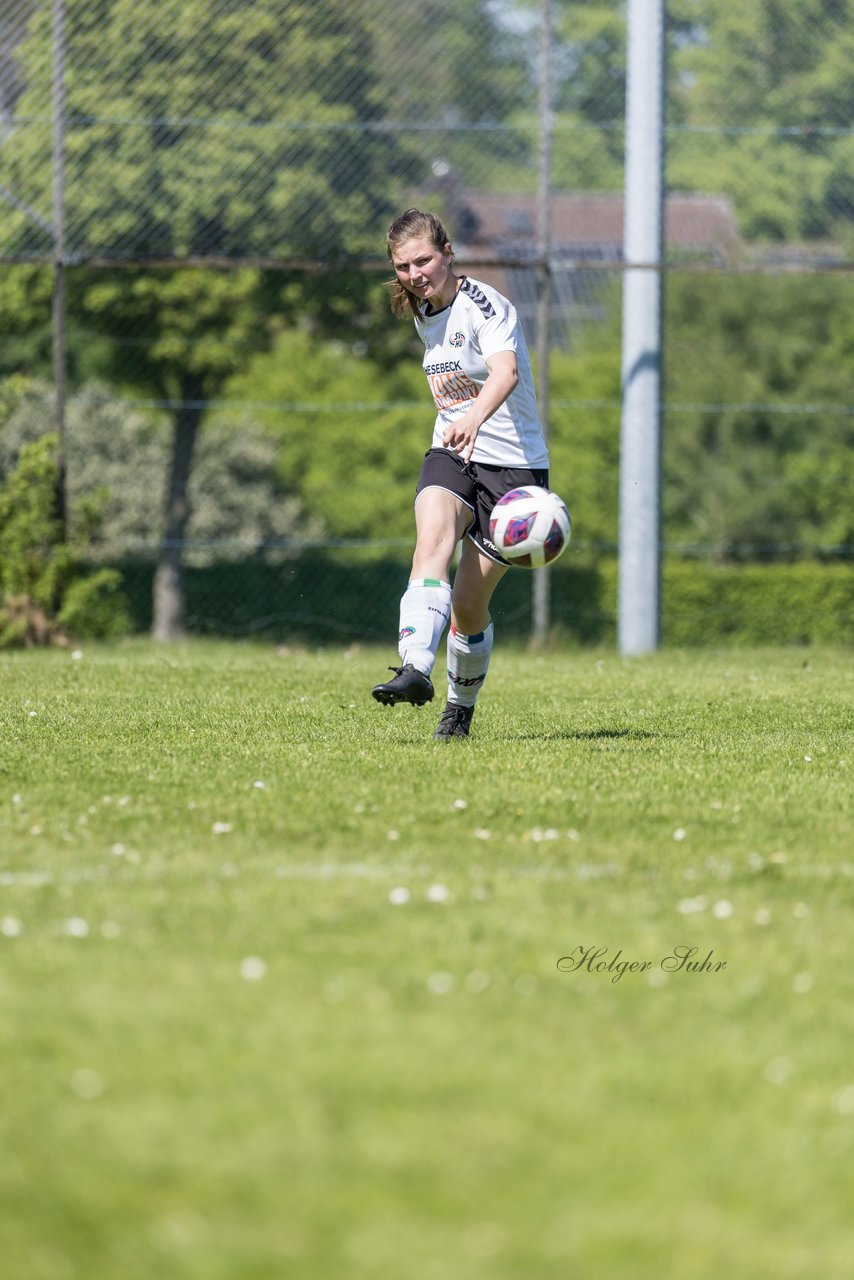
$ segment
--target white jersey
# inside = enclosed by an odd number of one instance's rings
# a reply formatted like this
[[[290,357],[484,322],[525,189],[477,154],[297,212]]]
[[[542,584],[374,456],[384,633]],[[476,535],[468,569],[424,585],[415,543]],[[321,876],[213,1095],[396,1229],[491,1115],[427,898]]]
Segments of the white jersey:
[[[518,384],[504,403],[483,424],[478,432],[471,461],[505,467],[546,468],[550,460],[537,410],[531,366],[526,342],[514,306],[493,287],[464,276],[454,300],[435,315],[421,307],[414,324],[425,346],[423,365],[437,410],[432,447],[443,447],[444,428],[467,412],[488,377],[487,359],[504,350],[516,353]]]

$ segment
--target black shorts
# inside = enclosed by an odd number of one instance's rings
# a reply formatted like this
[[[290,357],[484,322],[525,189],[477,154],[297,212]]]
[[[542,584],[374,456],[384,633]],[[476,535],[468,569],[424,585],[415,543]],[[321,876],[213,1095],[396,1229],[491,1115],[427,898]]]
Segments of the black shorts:
[[[481,553],[497,563],[507,564],[489,538],[489,520],[495,503],[506,493],[521,485],[533,485],[548,488],[548,469],[511,468],[471,462],[466,464],[456,452],[446,448],[431,448],[425,455],[416,488],[416,497],[427,488],[436,487],[450,491],[471,509],[473,517],[465,535],[473,541]]]

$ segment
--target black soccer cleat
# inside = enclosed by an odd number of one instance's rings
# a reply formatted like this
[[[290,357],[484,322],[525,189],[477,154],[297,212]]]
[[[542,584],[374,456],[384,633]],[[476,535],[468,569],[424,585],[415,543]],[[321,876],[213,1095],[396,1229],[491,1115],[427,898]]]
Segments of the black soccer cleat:
[[[404,702],[419,706],[431,701],[435,695],[431,679],[411,664],[406,664],[402,667],[390,667],[396,674],[392,680],[379,684],[373,688],[372,695],[380,703],[388,705]]]
[[[474,708],[447,703],[437,728],[433,736],[437,739],[448,739],[454,737],[469,737]]]

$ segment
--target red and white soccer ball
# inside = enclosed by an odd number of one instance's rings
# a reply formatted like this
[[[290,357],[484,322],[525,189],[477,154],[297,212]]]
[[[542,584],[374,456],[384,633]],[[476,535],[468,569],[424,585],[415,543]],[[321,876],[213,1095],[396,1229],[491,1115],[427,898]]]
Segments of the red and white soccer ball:
[[[556,493],[537,486],[522,486],[509,491],[496,504],[489,520],[489,536],[499,554],[511,564],[527,568],[538,568],[553,562],[567,546],[571,535],[571,519],[566,505]]]

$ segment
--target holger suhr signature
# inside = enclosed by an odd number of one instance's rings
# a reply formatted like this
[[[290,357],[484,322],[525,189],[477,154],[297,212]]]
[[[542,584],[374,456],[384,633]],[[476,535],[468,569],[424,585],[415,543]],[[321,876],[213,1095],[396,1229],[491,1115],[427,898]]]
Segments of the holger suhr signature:
[[[644,973],[657,966],[662,972],[694,974],[722,972],[727,966],[726,961],[714,959],[714,952],[711,948],[701,960],[697,946],[676,945],[669,954],[658,961],[621,959],[623,950],[619,949],[609,958],[609,948],[605,946],[588,946],[578,945],[571,954],[561,957],[557,962],[557,968],[562,972],[581,972],[611,974],[611,982],[616,983],[627,973]]]

